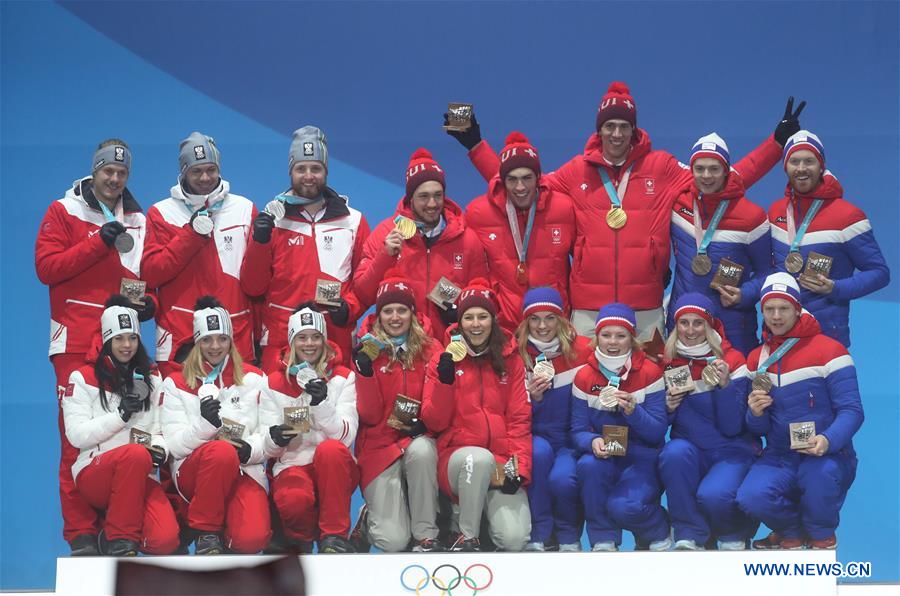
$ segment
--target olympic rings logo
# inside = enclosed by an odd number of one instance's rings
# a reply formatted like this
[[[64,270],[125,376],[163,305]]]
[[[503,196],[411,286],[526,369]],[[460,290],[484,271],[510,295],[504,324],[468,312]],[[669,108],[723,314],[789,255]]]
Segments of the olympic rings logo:
[[[454,590],[460,588],[462,583],[468,589],[472,590],[473,595],[488,588],[492,583],[494,578],[492,570],[486,565],[479,563],[468,566],[462,574],[457,567],[451,564],[441,564],[430,573],[423,565],[412,564],[405,567],[400,573],[400,583],[405,590],[419,595],[431,584],[440,591],[442,595],[452,596]],[[413,586],[407,583],[407,573],[414,569],[423,572]],[[478,578],[473,577],[472,570],[481,569],[477,574]],[[448,572],[441,572],[447,567]],[[456,577],[452,577],[452,573],[456,573]],[[419,575],[416,573],[409,576]]]

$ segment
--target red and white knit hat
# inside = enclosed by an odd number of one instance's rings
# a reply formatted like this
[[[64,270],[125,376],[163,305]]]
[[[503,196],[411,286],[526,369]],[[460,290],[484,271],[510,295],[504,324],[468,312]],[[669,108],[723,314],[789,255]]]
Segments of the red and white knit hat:
[[[444,171],[434,159],[432,155],[427,149],[419,148],[412,154],[406,171],[405,194],[404,201],[409,201],[417,188],[426,181],[438,181],[446,190],[446,184]]]
[[[529,141],[525,135],[517,131],[513,131],[507,136],[505,145],[500,155],[500,167],[499,172],[501,180],[505,179],[508,174],[514,169],[522,167],[530,169],[534,172],[536,177],[539,177],[541,173],[541,168],[539,156],[536,149]]]
[[[482,307],[496,317],[497,311],[496,297],[487,280],[483,278],[475,278],[463,289],[457,302],[458,314],[461,319],[465,311],[473,307]]]
[[[376,312],[380,312],[385,305],[398,303],[403,304],[415,312],[415,295],[410,281],[404,275],[402,270],[396,268],[390,270],[385,273],[385,277],[379,285],[376,296]]]
[[[625,83],[619,82],[613,82],[610,85],[599,106],[596,121],[596,129],[599,131],[604,122],[611,119],[619,119],[624,120],[636,127],[636,105],[628,87]]]

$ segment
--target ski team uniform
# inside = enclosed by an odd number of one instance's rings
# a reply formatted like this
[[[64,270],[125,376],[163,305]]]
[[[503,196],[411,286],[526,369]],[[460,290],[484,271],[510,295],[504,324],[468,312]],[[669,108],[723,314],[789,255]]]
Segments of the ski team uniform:
[[[212,533],[224,532],[224,545],[233,551],[244,553],[256,553],[266,546],[271,536],[266,477],[263,464],[265,457],[261,433],[258,429],[258,408],[260,392],[265,385],[265,375],[255,367],[244,365],[243,385],[234,385],[233,364],[229,359],[215,383],[221,389],[218,398],[221,403],[219,415],[223,421],[227,418],[245,426],[243,438],[253,449],[246,464],[241,464],[235,447],[226,441],[216,439],[218,428],[201,416],[198,389],[190,389],[180,370],[165,379],[163,385],[161,420],[162,432],[171,455],[171,471],[179,492],[187,503],[185,517],[191,529]]]
[[[260,344],[263,348],[261,367],[269,372],[276,369],[281,354],[288,344],[282,330],[287,329],[287,321],[297,305],[315,299],[317,279],[340,282],[342,286],[341,294],[351,310],[347,328],[335,327],[327,316],[327,336],[339,346],[346,362],[351,350],[351,327],[362,312],[351,290],[352,275],[362,257],[362,248],[369,234],[369,227],[363,215],[348,205],[348,199],[327,187],[324,192],[325,205],[313,222],[302,208],[286,204],[286,216],[276,222],[270,242],[263,244],[250,239],[241,270],[241,285],[249,296],[264,296]]]
[[[107,222],[91,187],[92,177],[86,177],[74,182],[63,198],[53,201],[40,224],[35,247],[35,265],[39,280],[50,287],[50,334],[49,355],[55,371],[59,409],[58,423],[61,440],[61,454],[59,474],[61,504],[64,522],[63,536],[68,542],[80,535],[97,535],[97,514],[78,493],[71,475],[71,468],[78,455],[78,450],[69,443],[65,434],[61,401],[72,372],[84,365],[106,302],[110,295],[119,293],[122,278],[139,279],[141,258],[145,239],[145,217],[131,193],[125,188],[120,201],[122,223],[134,242],[133,250],[120,254],[114,246],[106,246],[98,231]]]
[[[188,224],[193,212],[182,186],[178,184],[171,188],[171,196],[155,204],[148,210],[147,240],[142,263],[142,271],[149,288],[156,288],[159,298],[156,331],[156,361],[164,365],[163,371],[171,371],[167,365],[174,357],[178,347],[192,339],[192,320],[195,301],[205,295],[215,296],[231,316],[235,345],[244,360],[249,362],[254,359],[252,335],[253,323],[250,300],[240,286],[240,271],[256,209],[250,199],[231,193],[228,181],[222,180],[219,189],[208,197],[209,213],[215,227],[210,237],[198,234]]]
[[[108,410],[103,408],[93,364],[82,367],[72,373],[62,403],[66,435],[71,445],[81,451],[71,469],[78,490],[93,507],[106,511],[104,531],[107,540],[128,539],[138,543],[142,552],[162,555],[172,553],[179,544],[179,528],[175,515],[158,482],[152,475],[154,465],[146,446],[130,443],[131,429],[139,429],[152,435],[151,444],[166,450],[166,444],[160,432],[158,403],[161,380],[156,374],[151,379],[154,389],[150,396],[150,410],[135,412],[126,423],[117,410],[122,396],[107,391]]]
[[[738,504],[748,514],[761,521],[783,538],[821,540],[834,536],[839,520],[839,513],[849,488],[855,478],[858,459],[851,441],[864,419],[854,362],[843,346],[837,341],[823,334],[815,318],[805,310],[794,327],[783,336],[775,336],[764,330],[764,344],[750,354],[747,361],[749,371],[756,371],[764,349],[773,353],[788,337],[800,339],[778,362],[769,367],[767,373],[773,384],[770,394],[774,402],[757,418],[749,408],[744,419],[750,433],[767,438],[762,457],[751,467],[737,494]],[[819,458],[790,449],[790,422],[815,422],[815,433],[827,437],[829,445],[827,452]]]

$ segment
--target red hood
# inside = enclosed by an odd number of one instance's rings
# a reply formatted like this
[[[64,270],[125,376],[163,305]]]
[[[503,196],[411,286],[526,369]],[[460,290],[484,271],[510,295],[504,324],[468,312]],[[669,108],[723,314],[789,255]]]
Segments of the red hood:
[[[771,333],[768,328],[764,325],[762,334],[764,343],[769,344],[770,350],[777,349],[787,338],[805,338],[814,336],[821,333],[821,327],[813,315],[804,310],[799,319],[795,324],[788,332],[781,336],[776,336]]]
[[[816,199],[829,200],[842,198],[843,194],[843,189],[840,183],[837,179],[831,172],[826,170],[820,182],[810,193],[802,195],[795,196],[789,181],[785,190],[785,196],[789,201],[793,198],[803,202],[808,203]]]
[[[652,148],[649,136],[643,129],[635,128],[631,151],[629,152],[622,167],[627,167],[650,152]],[[609,166],[608,162],[603,158],[602,151],[602,142],[599,134],[595,133],[590,136],[585,145],[583,155],[586,161],[596,166]]]
[[[453,238],[464,233],[463,212],[459,205],[445,196],[444,201],[443,217],[446,221],[446,227],[441,235],[447,238]],[[415,221],[417,221],[405,197],[399,201],[395,210],[395,215],[402,215]]]
[[[504,214],[506,213],[507,194],[504,182],[500,179],[499,175],[495,175],[490,181],[487,196],[489,201]],[[544,181],[544,177],[542,175],[538,182],[538,199],[537,210],[541,211],[545,209],[550,195],[552,191]]]

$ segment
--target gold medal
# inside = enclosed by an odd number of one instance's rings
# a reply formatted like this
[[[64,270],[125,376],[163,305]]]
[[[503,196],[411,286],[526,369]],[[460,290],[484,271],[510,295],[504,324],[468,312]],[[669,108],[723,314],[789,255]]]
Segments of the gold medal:
[[[701,276],[705,276],[711,271],[712,267],[711,259],[705,253],[698,253],[693,258],[691,264],[692,272],[696,275]]]
[[[711,387],[715,386],[719,384],[719,373],[717,368],[711,364],[708,364],[702,371],[701,375],[704,382]]]
[[[767,373],[762,373],[753,378],[752,385],[752,389],[762,391],[768,394],[771,390],[773,388],[773,384]]]
[[[516,269],[516,278],[517,282],[521,285],[527,286],[528,282],[528,275],[526,265],[524,262],[518,262]]]
[[[445,352],[450,353],[454,362],[460,362],[466,357],[467,353],[466,345],[461,341],[451,341],[446,347]]]
[[[804,258],[799,252],[793,251],[789,253],[785,259],[785,267],[787,271],[793,274],[799,273],[802,269],[804,264]]]
[[[415,236],[417,229],[415,222],[409,218],[399,215],[394,218],[395,228],[404,240],[408,240]]]
[[[612,206],[606,215],[606,224],[612,229],[618,230],[625,226],[627,221],[627,215],[624,209],[618,206]]]

